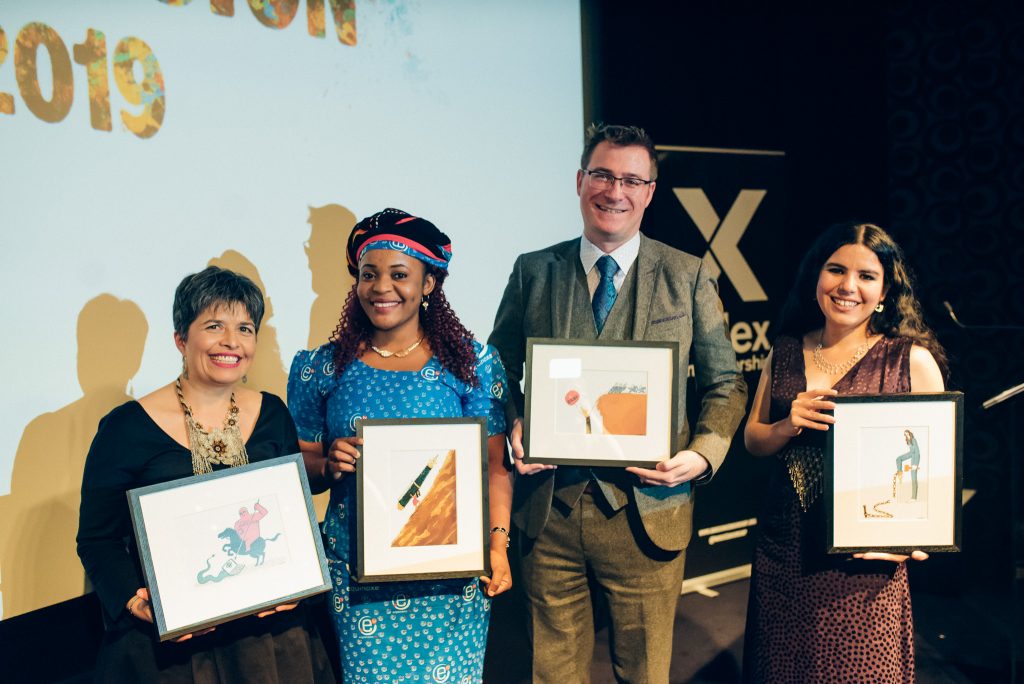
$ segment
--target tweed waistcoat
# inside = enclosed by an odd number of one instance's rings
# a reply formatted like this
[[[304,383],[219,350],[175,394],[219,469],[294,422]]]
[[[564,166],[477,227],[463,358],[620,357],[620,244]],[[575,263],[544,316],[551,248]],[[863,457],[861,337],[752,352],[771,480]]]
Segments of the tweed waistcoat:
[[[620,289],[600,336],[597,332],[590,295],[582,265],[577,261],[577,276],[574,280],[569,330],[571,338],[583,340],[632,340],[637,274],[636,261],[630,269]],[[556,471],[554,496],[571,507],[575,504],[592,475],[597,482],[604,498],[614,511],[627,505],[631,475],[618,468],[579,468],[563,465]]]

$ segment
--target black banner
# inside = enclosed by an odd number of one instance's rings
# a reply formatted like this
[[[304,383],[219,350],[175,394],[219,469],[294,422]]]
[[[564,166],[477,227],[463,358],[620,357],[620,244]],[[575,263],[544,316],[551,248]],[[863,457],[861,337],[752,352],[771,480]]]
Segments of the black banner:
[[[792,275],[777,258],[785,239],[785,153],[777,151],[671,147],[659,147],[659,175],[655,197],[645,216],[644,231],[648,236],[705,259],[717,275],[729,333],[740,366],[748,385],[750,406],[770,346],[769,327],[791,283]],[[752,557],[757,514],[767,465],[754,459],[743,447],[741,425],[725,462],[710,484],[697,488],[693,538],[688,551],[686,578],[696,578],[746,565]],[[692,370],[687,396],[691,426],[700,408]]]

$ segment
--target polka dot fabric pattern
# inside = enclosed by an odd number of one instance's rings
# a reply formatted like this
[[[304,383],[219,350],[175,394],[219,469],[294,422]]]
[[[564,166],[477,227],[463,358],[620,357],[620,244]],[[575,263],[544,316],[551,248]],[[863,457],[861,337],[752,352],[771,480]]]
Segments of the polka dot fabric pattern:
[[[778,458],[772,472],[759,521],[759,531],[752,573],[744,653],[744,678],[746,682],[893,683],[914,682],[913,626],[906,566],[889,562],[856,560],[846,556],[828,556],[824,550],[824,511],[821,499],[803,514],[784,463]],[[909,339],[882,339],[834,387],[842,394],[873,392],[900,393],[909,391]],[[783,419],[796,395],[806,389],[803,352],[799,340],[780,338],[773,349],[771,421]],[[791,446],[822,447],[822,434],[805,432],[790,442]]]
[[[343,682],[425,682],[462,684],[481,682],[490,608],[475,579],[360,584],[352,581],[350,568],[355,561],[355,480],[349,476],[333,487],[323,527],[324,539],[333,585],[330,598],[332,619],[340,645]],[[388,371],[371,368],[357,359],[339,372],[333,364],[331,345],[295,355],[290,372],[288,388],[289,403],[301,440],[315,442],[355,435],[355,418],[407,418],[486,417],[489,436],[506,431],[503,406],[507,380],[496,350],[476,343],[478,387],[470,387],[445,370],[433,357],[420,371]]]

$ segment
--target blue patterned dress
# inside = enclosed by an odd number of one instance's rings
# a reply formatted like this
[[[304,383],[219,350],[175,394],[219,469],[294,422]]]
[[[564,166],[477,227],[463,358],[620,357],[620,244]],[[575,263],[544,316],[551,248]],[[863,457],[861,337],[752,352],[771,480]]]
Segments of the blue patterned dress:
[[[490,604],[479,590],[477,578],[368,584],[353,583],[349,572],[355,556],[355,477],[347,476],[333,487],[322,531],[333,583],[330,608],[340,647],[344,682],[429,682],[461,684],[481,682]],[[355,435],[355,418],[383,418],[486,417],[489,436],[505,432],[503,404],[507,379],[496,350],[476,344],[478,388],[468,387],[432,358],[418,371],[394,371],[375,369],[356,359],[340,373],[335,371],[330,344],[296,354],[289,373],[288,399],[301,441],[332,443],[335,438]]]

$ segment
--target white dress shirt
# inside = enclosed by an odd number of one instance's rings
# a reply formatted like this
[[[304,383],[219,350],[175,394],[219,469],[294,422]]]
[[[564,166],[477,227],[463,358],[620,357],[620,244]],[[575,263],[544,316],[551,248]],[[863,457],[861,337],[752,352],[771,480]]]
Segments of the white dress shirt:
[[[616,292],[620,291],[630,267],[632,266],[638,255],[640,243],[640,232],[609,254],[620,268],[613,277],[613,281]],[[595,268],[597,261],[606,254],[583,235],[580,244],[580,259],[587,277],[589,292],[592,299],[601,277],[600,271]]]

